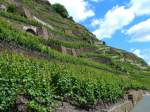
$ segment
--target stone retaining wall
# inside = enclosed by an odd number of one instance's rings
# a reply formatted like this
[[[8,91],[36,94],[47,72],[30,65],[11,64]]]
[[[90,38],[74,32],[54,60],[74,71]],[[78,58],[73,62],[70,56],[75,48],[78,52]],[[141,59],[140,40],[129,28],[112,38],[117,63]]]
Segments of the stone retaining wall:
[[[115,107],[111,110],[105,112],[129,112],[133,109],[133,105],[131,101],[125,101],[125,102]]]
[[[91,59],[99,63],[109,64],[113,63],[112,62],[110,58],[98,57],[92,57]]]
[[[144,94],[143,90],[139,90],[137,91],[133,90],[129,90],[129,92],[128,90],[125,96],[126,101],[125,102],[115,106],[110,109],[104,112],[131,112],[131,111],[136,104],[142,99]]]
[[[131,112],[131,111],[137,103],[139,101],[143,98],[144,92],[141,90],[135,91],[137,90],[131,90],[127,91],[124,97],[124,101],[121,101],[119,104],[119,102],[115,104],[111,105],[107,107],[103,107],[100,105],[96,107],[97,108],[91,110],[87,110],[81,109],[66,102],[60,102],[63,104],[59,104],[62,106],[60,106],[53,111],[56,112]]]

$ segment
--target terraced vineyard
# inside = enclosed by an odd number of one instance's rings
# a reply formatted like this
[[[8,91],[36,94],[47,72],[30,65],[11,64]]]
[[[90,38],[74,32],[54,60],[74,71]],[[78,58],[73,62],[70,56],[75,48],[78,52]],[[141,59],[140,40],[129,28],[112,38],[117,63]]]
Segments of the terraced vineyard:
[[[103,42],[99,40],[83,26],[76,23],[72,20],[61,17],[52,7],[50,3],[34,0],[17,0],[13,2],[10,0],[0,0],[0,4],[3,4],[7,8],[13,5],[17,12],[11,12],[7,10],[0,10],[0,111],[5,112],[15,112],[19,111],[24,112],[24,111],[31,112],[49,112],[54,111],[58,107],[60,102],[67,102],[79,108],[89,110],[94,108],[98,105],[104,105],[117,103],[119,101],[124,100],[124,95],[127,90],[134,89],[136,90],[141,89],[145,89],[150,90],[150,73],[148,65],[140,58],[131,53],[108,46]],[[54,28],[52,29],[40,23],[33,18],[29,18],[26,12],[31,13],[32,17],[37,17]],[[18,10],[21,4],[23,9]],[[30,27],[25,31],[24,27]],[[58,50],[57,47],[65,49]],[[21,105],[21,111],[18,105]],[[37,31],[40,27],[41,31]],[[79,55],[72,55],[77,54]]]
[[[23,95],[28,101],[27,105],[29,109],[40,112],[49,111],[54,105],[53,103],[58,101],[55,98],[62,100],[67,98],[68,101],[72,101],[79,106],[89,108],[94,105],[98,103],[102,103],[115,102],[119,99],[123,97],[124,90],[129,89],[139,89],[144,87],[141,84],[135,81],[131,80],[125,76],[117,76],[113,74],[107,74],[96,69],[83,66],[78,66],[78,71],[76,71],[76,66],[71,64],[66,64],[51,62],[44,60],[39,60],[16,54],[12,54],[7,52],[1,52],[0,57],[0,67],[1,65],[0,74],[0,80],[1,85],[0,89],[1,91],[0,95],[4,97],[0,97],[0,106],[1,111],[8,111],[14,108],[13,106],[15,102],[19,95]]]

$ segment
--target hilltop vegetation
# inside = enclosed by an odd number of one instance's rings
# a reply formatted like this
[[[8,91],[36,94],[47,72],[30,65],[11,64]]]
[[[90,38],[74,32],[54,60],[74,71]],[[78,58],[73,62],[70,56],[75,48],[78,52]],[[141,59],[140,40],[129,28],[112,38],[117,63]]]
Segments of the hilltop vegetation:
[[[0,111],[5,112],[9,112],[24,111],[22,110],[34,112],[47,112],[54,111],[60,102],[68,102],[79,107],[87,110],[101,104],[115,103],[123,99],[125,92],[130,89],[145,89],[150,90],[150,71],[148,65],[140,58],[131,53],[119,49],[113,48],[105,44],[105,42],[100,41],[82,25],[76,23],[70,19],[66,9],[62,5],[61,7],[64,11],[63,16],[60,12],[59,7],[52,5],[45,0],[15,0],[15,2],[8,0],[0,0],[0,3],[6,7],[6,10],[0,8]],[[22,108],[19,108],[20,104]]]

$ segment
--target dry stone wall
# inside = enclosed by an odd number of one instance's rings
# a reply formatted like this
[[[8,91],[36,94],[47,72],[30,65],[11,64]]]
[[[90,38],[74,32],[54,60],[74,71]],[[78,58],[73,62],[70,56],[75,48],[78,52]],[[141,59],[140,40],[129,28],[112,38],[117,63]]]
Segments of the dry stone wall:
[[[108,112],[129,112],[133,109],[133,105],[131,101],[125,101],[125,102],[115,107],[111,110],[109,111],[105,111]]]
[[[125,100],[125,102],[115,106],[109,110],[105,111],[108,112],[131,112],[131,111],[136,104],[142,99],[144,94],[143,90],[137,90],[139,91],[132,90],[131,90],[127,91],[127,93],[125,95],[126,102]]]
[[[47,29],[44,27],[38,27],[37,30],[37,35],[40,36],[44,37],[44,39],[48,39],[49,35]]]
[[[99,63],[110,64],[112,63],[111,59],[109,58],[98,57],[94,57],[91,59]]]
[[[79,56],[80,54],[79,49],[68,48],[63,46],[51,45],[49,47],[63,53],[66,54],[74,56]]]
[[[110,106],[105,108],[100,106],[96,107],[96,109],[87,110],[81,109],[66,102],[61,102],[60,106],[54,110],[56,111],[54,112],[131,112],[131,111],[134,107],[137,102],[143,98],[143,91],[141,90],[135,91],[137,90],[129,90],[125,95],[125,100],[120,103],[111,105]],[[132,95],[132,99],[128,98],[128,95]],[[135,103],[135,105],[133,101],[137,101]]]

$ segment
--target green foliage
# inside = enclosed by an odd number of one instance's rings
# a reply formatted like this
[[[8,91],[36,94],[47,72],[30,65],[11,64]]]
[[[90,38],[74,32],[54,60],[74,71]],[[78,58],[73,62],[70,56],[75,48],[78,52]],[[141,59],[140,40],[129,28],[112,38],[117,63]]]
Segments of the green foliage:
[[[48,68],[47,64],[44,63],[42,64],[38,62],[25,58],[21,56],[11,55],[12,54],[2,53],[0,57],[0,92],[0,111],[7,112],[14,106],[16,99],[17,101],[17,96],[18,94],[22,94],[27,97],[29,102],[35,102],[37,108],[39,108],[43,106],[46,107],[48,107],[44,109],[48,112],[49,108],[49,106],[52,106],[53,102],[53,90],[50,84],[50,73],[51,72],[47,71]],[[31,104],[28,104],[28,105],[32,107]],[[46,112],[44,111],[38,111],[41,112]]]
[[[64,97],[64,100],[70,101],[83,108],[90,108],[94,106],[99,103],[117,102],[120,98],[122,98],[124,94],[124,90],[131,89],[139,89],[144,87],[136,81],[131,81],[126,77],[120,77],[114,76],[110,74],[97,75],[97,77],[91,75],[93,74],[92,71],[89,78],[86,74],[88,72],[90,72],[90,68],[88,69],[84,72],[82,72],[83,77],[79,75],[79,71],[78,69],[78,74],[74,74],[74,71],[70,72],[69,68],[65,67],[68,69],[62,69],[62,71],[60,73],[61,68],[55,69],[52,74],[52,83],[56,89],[57,95],[62,95],[60,96]]]
[[[96,68],[103,70],[105,70],[109,72],[116,72],[114,73],[118,72],[114,70],[108,66],[107,66],[104,64],[100,64],[86,59],[82,59],[77,57],[75,57],[68,55],[63,54],[57,51],[52,49],[48,46],[46,45],[48,44],[43,43],[43,41],[37,37],[36,36],[25,33],[11,27],[5,23],[0,22],[0,40],[2,40],[8,42],[8,43],[15,42],[16,44],[29,49],[35,50],[48,55],[50,57],[63,62],[74,63],[72,64],[83,65],[88,66]]]
[[[91,45],[83,43],[79,43],[62,41],[50,39],[46,41],[36,36],[25,33],[19,30],[12,28],[5,20],[0,20],[0,40],[9,43],[13,43],[19,46],[48,55],[51,59],[55,59],[55,62],[52,61],[50,62],[33,58],[35,59],[16,54],[11,54],[4,52],[0,52],[0,111],[5,112],[11,111],[18,97],[18,95],[22,94],[27,97],[27,101],[26,105],[29,111],[43,112],[47,112],[52,111],[54,107],[54,103],[56,102],[56,98],[60,100],[64,100],[72,103],[83,108],[90,108],[100,103],[117,102],[121,97],[123,99],[124,91],[130,89],[145,89],[145,87],[137,81],[144,83],[148,88],[150,83],[148,72],[147,73],[147,77],[144,72],[138,71],[134,67],[136,66],[130,66],[125,63],[119,66],[122,66],[129,71],[131,76],[129,76],[122,74],[112,67],[108,66],[84,59],[74,57],[60,53],[54,50],[49,47],[51,44],[60,46],[61,45],[72,48],[95,47]],[[30,20],[16,14],[13,14],[13,11],[8,11],[12,13],[4,12],[0,12],[0,16],[10,19],[27,24],[37,26],[42,26],[38,22]],[[89,57],[94,56],[102,58],[111,58],[107,55],[102,55],[94,53],[87,53],[82,55],[84,57]],[[51,32],[65,36],[69,36],[61,32],[55,30]],[[34,2],[33,0],[22,0],[32,6]],[[81,37],[75,37],[71,36],[69,38],[78,39]],[[64,17],[68,17],[68,14],[60,12],[66,16]],[[88,37],[85,32],[84,37]],[[57,18],[51,17],[56,21]],[[41,6],[35,9],[41,9]],[[143,74],[143,76],[139,75]]]
[[[18,15],[14,13],[4,12],[5,11],[0,11],[0,16],[10,19],[14,20],[18,22],[25,23],[26,24],[35,26],[39,27],[43,26],[41,24],[34,20],[29,20],[26,18],[22,16]],[[79,37],[74,35],[70,36],[72,35],[66,35],[63,31],[53,30],[47,27],[47,28],[49,31],[50,32],[51,32],[55,35],[60,35],[66,37],[70,39],[81,39],[79,40],[83,39]]]
[[[70,48],[74,48],[78,49],[83,48],[96,48],[94,47],[96,46],[85,43],[81,42],[76,43],[78,42],[70,42],[58,40],[53,39],[49,39],[45,41],[44,40],[45,44],[46,44],[50,46],[50,45],[63,46]]]
[[[1,11],[0,12],[0,16],[2,16],[6,18],[12,19],[16,21],[22,22],[28,24],[36,26],[40,26],[40,25],[37,21],[31,20],[29,20],[22,16],[15,14],[7,12]]]
[[[16,5],[12,4],[8,6],[7,11],[11,13],[16,13],[17,12],[17,8]]]
[[[3,51],[0,55],[0,94],[0,111],[6,112],[11,109],[17,99],[17,95],[20,94],[27,96],[27,101],[25,105],[27,106],[29,110],[33,111],[42,112],[47,112],[51,111],[54,107],[55,97],[59,98],[60,97],[79,106],[83,108],[90,108],[101,102],[105,103],[118,101],[118,99],[122,98],[124,90],[129,89],[140,89],[144,87],[141,84],[135,81],[129,80],[129,78],[124,76],[117,76],[110,74],[105,74],[107,73],[102,74],[99,70],[91,68],[87,68],[84,66],[78,66],[81,69],[76,70],[77,66],[73,65],[69,64],[64,64],[56,63],[35,59],[30,58],[15,54],[10,54]]]
[[[67,9],[62,5],[58,3],[54,4],[53,3],[52,7],[55,11],[63,17],[66,18],[70,17],[69,16]]]

